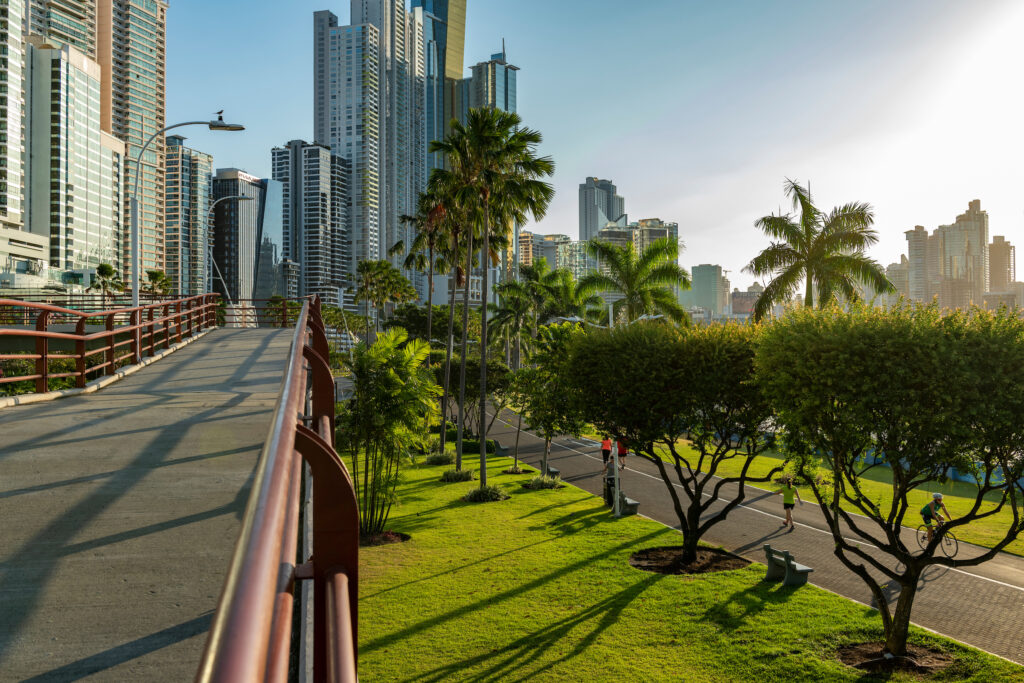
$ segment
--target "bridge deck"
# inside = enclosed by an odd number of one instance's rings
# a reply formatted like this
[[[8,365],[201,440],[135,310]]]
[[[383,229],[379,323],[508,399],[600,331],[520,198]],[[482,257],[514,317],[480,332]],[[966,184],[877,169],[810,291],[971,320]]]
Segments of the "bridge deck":
[[[66,680],[95,674],[90,680],[190,680],[194,675],[237,534],[257,458],[268,431],[293,331],[221,329],[102,391],[90,395],[0,410],[0,680]]]

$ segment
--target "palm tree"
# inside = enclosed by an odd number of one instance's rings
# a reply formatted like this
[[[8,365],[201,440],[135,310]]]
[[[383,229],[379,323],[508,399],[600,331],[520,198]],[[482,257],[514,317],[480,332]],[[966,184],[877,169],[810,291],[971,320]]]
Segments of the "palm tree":
[[[102,263],[97,266],[95,276],[90,286],[86,291],[93,291],[97,290],[101,292],[102,309],[106,309],[107,297],[110,292],[123,292],[125,287],[112,266],[106,263]]]
[[[363,260],[357,265],[357,286],[354,300],[365,302],[367,322],[367,339],[369,339],[369,330],[370,324],[369,309],[371,302],[376,310],[374,330],[379,330],[380,313],[387,303],[397,303],[414,299],[416,293],[410,282],[391,264],[383,260]]]
[[[154,299],[158,296],[163,296],[169,294],[172,283],[169,277],[161,270],[156,269],[146,271],[147,280],[142,284],[141,289],[149,294]]]
[[[545,258],[541,257],[528,266],[523,266],[520,270],[520,280],[531,303],[532,324],[531,329],[531,338],[536,339],[541,319],[549,300],[551,289],[555,284],[558,276],[555,271],[550,268]]]
[[[443,273],[447,268],[447,261],[435,258],[435,253],[447,235],[443,219],[446,211],[445,207],[439,196],[440,190],[438,182],[428,183],[427,191],[421,194],[418,200],[416,215],[412,216],[402,215],[399,220],[414,227],[415,234],[409,246],[404,262],[404,267],[422,272],[426,271],[428,279],[427,308],[427,339],[429,344],[432,337],[433,292],[434,286],[433,280],[435,269]],[[400,240],[389,250],[389,254],[394,255],[405,251],[404,241]],[[429,368],[429,357],[427,363]]]
[[[539,132],[519,126],[523,123],[517,114],[493,108],[470,109],[465,126],[454,120],[452,124],[452,132],[445,140],[432,142],[430,148],[432,152],[442,152],[447,156],[448,168],[436,172],[450,174],[452,187],[469,203],[475,195],[482,220],[481,339],[487,340],[487,326],[492,218],[496,218],[493,228],[504,237],[516,218],[530,213],[536,221],[542,218],[554,193],[552,186],[540,179],[553,173],[555,163],[548,157],[537,157],[535,150],[543,139]],[[480,407],[481,413],[479,424],[486,425],[486,359],[487,353],[486,344],[481,343]],[[486,427],[480,437],[481,456],[480,485],[486,487]],[[464,404],[464,381],[460,387],[460,415]],[[472,250],[472,232],[470,228],[466,258]],[[465,340],[461,373],[465,371]],[[464,324],[468,328],[468,319],[464,314]]]
[[[866,256],[865,249],[878,241],[877,233],[872,229],[874,214],[871,205],[861,202],[853,202],[834,208],[827,214],[814,207],[809,189],[787,178],[784,191],[792,200],[794,211],[800,211],[798,222],[791,214],[763,216],[754,224],[774,241],[748,264],[744,270],[758,277],[773,277],[755,303],[753,318],[759,320],[769,313],[774,305],[788,300],[796,291],[801,281],[805,282],[804,306],[813,307],[816,291],[821,305],[835,301],[839,295],[849,300],[859,299],[857,284],[868,284],[881,294],[896,291],[878,263]]]
[[[506,334],[506,339],[515,338],[515,365],[511,364],[511,359],[507,358],[506,363],[515,370],[522,366],[522,332],[533,315],[533,301],[524,283],[517,281],[510,281],[501,284],[494,289],[501,299],[501,304],[489,304],[492,315],[491,323],[499,334]]]
[[[545,322],[549,322],[557,318],[572,318],[587,319],[593,310],[599,307],[603,301],[595,292],[593,285],[573,278],[572,273],[565,269],[557,269],[552,271],[553,281],[546,285],[548,297],[542,314]]]
[[[660,314],[678,323],[685,323],[689,318],[677,299],[676,289],[690,289],[690,277],[686,270],[678,265],[678,245],[669,238],[661,238],[649,244],[640,255],[630,246],[620,246],[597,240],[591,240],[587,247],[590,254],[599,260],[606,272],[592,271],[581,280],[581,285],[594,290],[621,294],[620,298],[613,303],[613,315],[615,319],[624,317],[626,323],[631,322],[643,315]]]

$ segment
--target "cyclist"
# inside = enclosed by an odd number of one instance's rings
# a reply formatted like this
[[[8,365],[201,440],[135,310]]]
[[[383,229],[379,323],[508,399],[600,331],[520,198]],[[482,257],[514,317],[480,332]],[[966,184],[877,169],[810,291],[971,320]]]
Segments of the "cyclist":
[[[927,528],[928,542],[932,542],[933,534],[932,521],[934,517],[941,524],[945,519],[939,513],[940,508],[946,515],[945,520],[951,519],[951,517],[944,505],[943,501],[943,497],[941,493],[935,492],[931,501],[922,508],[921,513],[924,523]]]

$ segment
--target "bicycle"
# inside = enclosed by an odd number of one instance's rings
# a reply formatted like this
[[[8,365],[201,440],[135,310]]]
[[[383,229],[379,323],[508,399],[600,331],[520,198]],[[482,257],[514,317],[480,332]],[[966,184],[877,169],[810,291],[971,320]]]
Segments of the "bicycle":
[[[958,551],[958,542],[954,534],[949,531],[945,531],[942,535],[939,545],[943,554],[950,559],[954,558]],[[922,550],[926,549],[928,545],[928,525],[922,524],[917,529],[916,533],[917,543]],[[936,519],[936,525],[933,532],[939,534],[944,523]]]

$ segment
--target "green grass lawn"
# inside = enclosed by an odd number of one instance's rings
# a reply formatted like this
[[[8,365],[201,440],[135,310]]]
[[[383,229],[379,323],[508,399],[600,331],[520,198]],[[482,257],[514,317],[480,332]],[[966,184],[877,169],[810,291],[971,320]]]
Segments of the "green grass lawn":
[[[360,595],[360,678],[366,681],[529,680],[552,681],[870,681],[832,658],[831,651],[840,643],[879,639],[881,626],[876,612],[810,585],[795,589],[761,582],[765,568],[757,563],[745,569],[695,577],[653,575],[628,566],[629,555],[640,548],[677,544],[681,536],[660,524],[636,516],[615,521],[596,498],[574,487],[529,492],[518,485],[529,477],[500,474],[511,462],[507,459],[491,459],[488,479],[506,488],[512,499],[498,503],[468,504],[459,499],[476,483],[442,484],[437,479],[447,466],[407,466],[389,527],[412,535],[408,543],[362,549]],[[1024,669],[915,628],[913,638],[955,652],[961,661],[945,680],[1024,681]]]
[[[934,483],[929,488],[914,490],[909,496],[911,508],[904,520],[906,526],[916,528],[922,521],[918,511],[931,500],[933,491],[943,493],[945,505],[954,518],[971,511],[978,487],[970,483],[950,481],[944,484]],[[1012,523],[1012,511],[1007,507],[991,517],[973,522],[968,526],[956,529],[955,533],[960,540],[990,548],[1003,538],[1006,530]],[[892,499],[892,474],[889,468],[877,466],[867,472],[861,479],[861,487],[866,496],[887,512]],[[748,471],[749,475],[755,477],[763,476],[779,464],[781,456],[770,452],[755,459]],[[737,476],[742,468],[743,458],[737,457],[722,463],[716,473],[722,476]],[[1018,537],[1003,550],[1024,557],[1024,539]],[[809,486],[799,486],[804,501],[815,502]],[[991,506],[981,508],[982,513],[999,503],[999,494],[989,494],[985,499],[991,501]],[[860,512],[852,505],[843,501],[842,508],[852,512]],[[661,446],[661,451],[667,462],[672,460],[667,448]],[[776,486],[761,483],[755,486],[771,491]],[[694,453],[685,441],[681,441],[678,447]],[[596,440],[602,438],[595,433],[586,433],[586,437]]]

